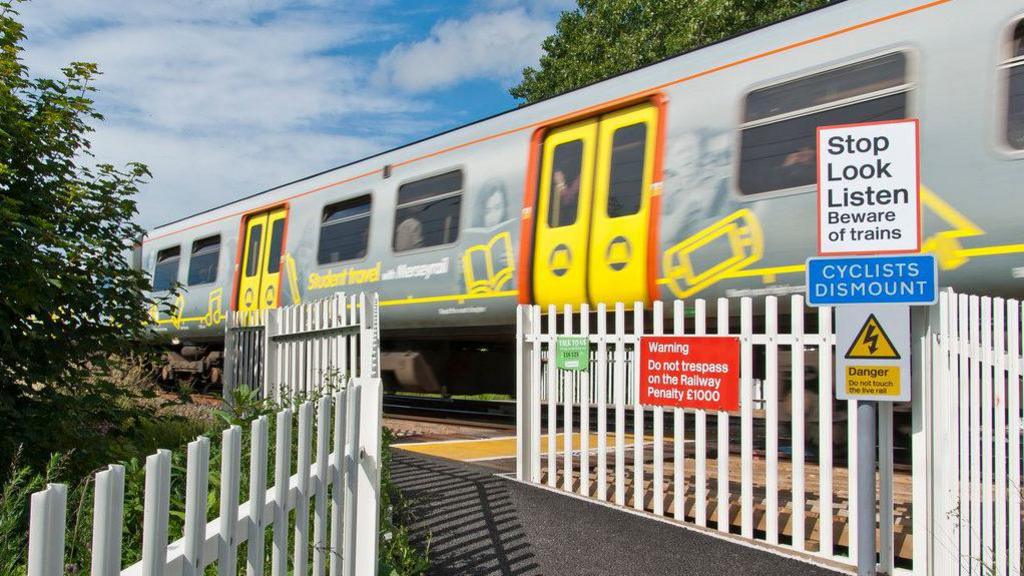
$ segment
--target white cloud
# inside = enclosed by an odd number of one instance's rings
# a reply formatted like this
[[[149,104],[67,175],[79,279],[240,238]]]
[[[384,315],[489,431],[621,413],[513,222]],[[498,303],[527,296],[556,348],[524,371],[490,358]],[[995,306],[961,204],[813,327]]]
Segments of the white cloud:
[[[149,227],[356,159],[396,144],[425,128],[422,122],[402,120],[423,110],[425,103],[366,88],[373,64],[350,54],[353,44],[368,36],[387,33],[393,25],[378,25],[355,11],[319,0],[171,0],[158,2],[122,0],[36,0],[21,7],[28,34],[26,60],[35,75],[55,75],[61,66],[73,60],[98,62],[103,73],[97,81],[97,107],[107,118],[93,136],[96,157],[115,164],[138,160],[149,166],[155,178],[141,190],[139,223]]]
[[[375,77],[377,81],[410,92],[420,92],[447,87],[469,79],[483,78],[506,80],[516,75],[523,67],[536,61],[539,54],[541,41],[551,32],[549,20],[530,15],[525,9],[517,9],[479,13],[465,20],[448,20],[435,25],[428,38],[418,42],[400,45],[380,59]]]

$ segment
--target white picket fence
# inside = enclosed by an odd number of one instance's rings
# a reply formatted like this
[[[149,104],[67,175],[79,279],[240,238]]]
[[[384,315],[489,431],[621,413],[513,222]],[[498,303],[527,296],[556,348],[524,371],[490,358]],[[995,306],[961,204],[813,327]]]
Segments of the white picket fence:
[[[265,415],[251,422],[248,501],[239,505],[242,462],[242,429],[235,425],[223,432],[218,518],[206,521],[209,486],[210,440],[203,436],[188,445],[183,536],[168,544],[171,494],[171,451],[161,450],[146,459],[141,561],[122,570],[125,470],[116,464],[96,475],[91,574],[96,575],[195,576],[215,562],[218,574],[236,574],[240,566],[238,546],[247,542],[246,571],[249,576],[263,575],[267,544],[271,549],[271,575],[302,574],[341,576],[376,574],[379,511],[382,387],[379,371],[379,341],[377,295],[339,296],[287,308],[253,313],[232,313],[229,323],[226,361],[228,385],[251,385],[283,404],[313,398],[276,414],[273,456],[273,485],[268,488],[269,420]],[[52,483],[48,488],[31,496],[28,576],[56,576],[64,574],[67,486]],[[296,465],[292,473],[293,417],[298,414]],[[289,516],[294,510],[296,526],[289,551]],[[272,527],[270,542],[265,541],[266,530]]]
[[[264,397],[278,399],[295,394],[308,395],[317,393],[323,386],[349,378],[376,376],[379,371],[379,307],[377,294],[346,295],[339,293],[327,298],[275,309],[230,312],[226,323],[224,382],[225,397],[238,385],[261,390]],[[364,348],[371,352],[362,354]]]
[[[856,520],[845,511],[857,509],[856,462],[851,457],[845,486],[839,487],[833,477],[833,429],[845,428],[847,454],[856,454],[857,422],[844,417],[856,413],[856,402],[833,402],[832,375],[834,337],[830,307],[808,311],[800,294],[789,298],[788,330],[780,330],[779,299],[770,296],[757,304],[762,328],[755,332],[754,301],[747,297],[739,301],[741,356],[740,386],[741,410],[737,413],[645,407],[636,403],[639,366],[633,360],[640,336],[730,334],[730,316],[737,312],[734,301],[718,299],[711,330],[706,301],[672,301],[670,319],[660,301],[647,311],[638,302],[632,309],[631,325],[627,327],[627,308],[620,304],[614,307],[548,308],[544,317],[539,306],[519,306],[517,319],[518,387],[518,478],[620,505],[644,510],[725,532],[738,523],[740,536],[782,546],[784,516],[788,516],[788,548],[856,566],[856,538],[848,537],[846,554],[842,555],[834,525],[846,526],[845,536],[856,534]],[[592,344],[591,370],[573,373],[554,369],[554,347],[558,335],[587,336]],[[892,404],[882,406],[879,413],[880,471],[882,486],[890,485],[893,472]],[[881,514],[880,569],[890,574],[894,570],[893,514]],[[807,432],[817,419],[817,486],[807,473]],[[816,400],[805,399],[806,355],[817,359]],[[754,417],[755,360],[759,358],[765,407]],[[780,467],[780,433],[787,426],[791,439],[787,467]],[[893,491],[880,491],[880,510],[893,511]],[[739,465],[739,482],[730,479],[730,467]],[[763,453],[755,454],[755,421],[758,444],[763,437]],[[791,480],[785,491],[779,487],[783,471]],[[836,495],[840,487],[848,494],[841,503]],[[729,424],[739,418],[739,435]],[[788,360],[788,370],[780,370],[780,359]],[[546,406],[546,426],[542,425],[542,406]],[[632,426],[627,425],[627,411],[632,412]],[[581,431],[574,445],[572,431]],[[738,446],[739,462],[731,455]],[[817,522],[808,522],[813,510]],[[577,407],[579,422],[572,422]],[[666,435],[666,418],[672,432]],[[646,435],[649,422],[653,438]],[[755,492],[758,513],[755,525]]]
[[[960,574],[1006,576],[1022,574],[1021,442],[1022,426],[1021,397],[1022,357],[1021,305],[1020,301],[949,293],[941,294],[936,328],[930,336],[930,378],[923,401],[931,418],[926,422],[931,440],[926,453],[932,465],[929,483],[929,516],[926,528],[931,535],[929,552],[934,575]]]
[[[141,561],[121,570],[125,474],[123,466],[113,465],[96,475],[91,575],[188,576],[202,574],[207,566],[216,563],[218,574],[237,574],[241,562],[250,576],[263,575],[267,544],[271,547],[271,575],[307,574],[311,561],[313,575],[352,576],[376,573],[380,467],[379,463],[382,388],[380,378],[356,379],[340,391],[298,405],[297,464],[292,473],[293,410],[287,409],[276,414],[273,485],[267,488],[270,453],[268,417],[263,416],[250,423],[249,500],[239,505],[242,458],[242,429],[235,425],[223,432],[218,517],[207,523],[206,514],[209,491],[210,439],[201,437],[188,445],[183,537],[168,544],[171,477],[171,451],[161,450],[146,459]],[[31,497],[28,576],[57,576],[65,573],[64,556],[67,486],[54,483]],[[289,514],[295,510],[294,546],[289,550]],[[239,546],[247,542],[247,556],[239,562]],[[267,527],[273,530],[269,544],[264,540]],[[308,533],[312,514],[313,532]]]

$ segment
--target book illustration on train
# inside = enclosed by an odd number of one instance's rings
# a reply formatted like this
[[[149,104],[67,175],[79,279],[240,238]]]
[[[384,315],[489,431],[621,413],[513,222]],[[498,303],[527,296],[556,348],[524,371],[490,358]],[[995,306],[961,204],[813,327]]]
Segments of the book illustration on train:
[[[488,294],[509,289],[514,271],[512,241],[508,231],[496,235],[489,242],[469,248],[463,253],[463,270],[467,294]]]

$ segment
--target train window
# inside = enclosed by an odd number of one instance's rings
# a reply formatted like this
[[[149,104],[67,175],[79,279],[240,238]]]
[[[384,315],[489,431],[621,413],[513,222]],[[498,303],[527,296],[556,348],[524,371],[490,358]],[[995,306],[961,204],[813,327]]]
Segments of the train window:
[[[393,241],[394,252],[400,252],[455,242],[458,237],[463,181],[463,175],[461,169],[404,184],[399,187]]]
[[[180,247],[176,246],[162,250],[157,253],[156,262],[153,278],[153,291],[162,291],[171,289],[177,281],[180,258]]]
[[[250,229],[249,234],[249,245],[246,253],[247,255],[246,262],[245,277],[251,277],[255,276],[259,271],[259,257],[261,242],[263,224],[257,224]]]
[[[193,242],[189,266],[188,282],[189,286],[215,282],[217,277],[220,248],[220,236],[218,235],[197,240]]]
[[[282,245],[284,238],[284,230],[285,220],[283,218],[272,221],[270,234],[270,243],[268,249],[266,271],[269,274],[274,274],[278,272],[280,268],[282,249]]]
[[[1014,29],[1010,54],[1010,58],[1005,65],[1008,74],[1007,127],[1006,137],[1008,145],[1017,150],[1024,150],[1024,19],[1017,23]]]
[[[583,152],[583,140],[575,140],[557,145],[552,153],[552,166],[550,187],[552,199],[549,204],[548,217],[548,224],[550,228],[569,226],[575,223],[577,217]]]
[[[320,265],[361,258],[367,254],[370,227],[371,199],[370,195],[366,195],[330,205],[323,210],[318,251],[318,262]]]
[[[746,195],[813,185],[816,181],[816,130],[818,126],[899,119],[906,118],[908,90],[906,54],[894,53],[751,92],[746,99],[744,123],[741,127],[739,190]]]
[[[636,214],[641,208],[645,148],[647,137],[647,124],[639,123],[617,129],[613,135],[607,211],[608,217],[613,218]]]

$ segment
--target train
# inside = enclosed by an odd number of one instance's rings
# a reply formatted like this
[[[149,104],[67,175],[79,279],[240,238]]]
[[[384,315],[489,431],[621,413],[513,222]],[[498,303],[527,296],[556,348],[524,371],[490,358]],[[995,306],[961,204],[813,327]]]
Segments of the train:
[[[818,126],[913,118],[920,121],[922,249],[937,256],[942,286],[997,295],[1019,296],[1024,270],[1024,247],[1017,218],[1024,173],[1024,7],[1016,0],[844,0],[741,35],[219,206],[149,230],[133,255],[134,265],[152,275],[153,297],[169,297],[172,306],[153,306],[153,328],[175,344],[170,371],[201,372],[216,368],[228,311],[272,308],[346,292],[371,291],[380,295],[384,371],[390,386],[426,391],[511,391],[514,383],[514,323],[516,304],[566,305],[787,294],[804,292],[804,261],[817,252],[815,131]]]

